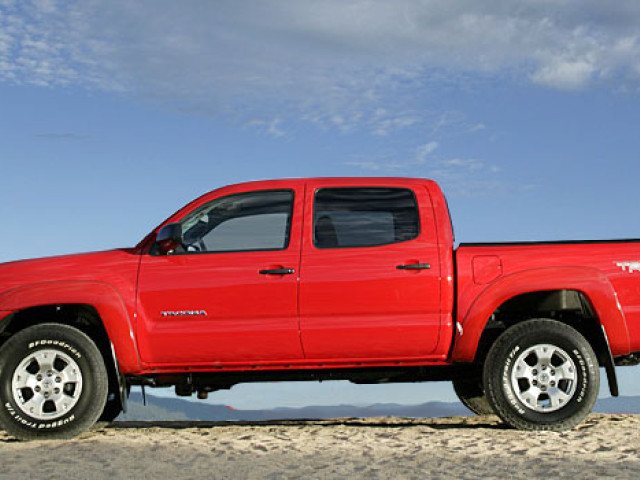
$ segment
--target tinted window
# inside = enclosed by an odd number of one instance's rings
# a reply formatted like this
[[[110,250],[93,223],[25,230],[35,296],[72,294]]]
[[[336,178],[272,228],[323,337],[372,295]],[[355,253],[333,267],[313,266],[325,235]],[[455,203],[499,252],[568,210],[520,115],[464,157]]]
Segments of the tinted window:
[[[188,252],[219,252],[230,251],[275,250],[284,249],[288,246],[293,199],[293,191],[261,191],[227,196],[212,201],[198,208],[184,219],[182,223],[184,242]]]
[[[414,195],[410,190],[395,188],[329,188],[320,190],[315,194],[314,217],[314,244],[319,248],[364,247],[408,241],[417,237],[419,232],[418,209]]]

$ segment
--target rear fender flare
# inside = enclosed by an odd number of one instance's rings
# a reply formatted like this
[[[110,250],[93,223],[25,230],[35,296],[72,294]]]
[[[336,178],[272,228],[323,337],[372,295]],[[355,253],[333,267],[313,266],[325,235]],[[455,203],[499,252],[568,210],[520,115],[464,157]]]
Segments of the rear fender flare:
[[[461,323],[463,333],[457,332],[451,360],[458,362],[473,362],[480,338],[492,314],[505,302],[521,294],[540,291],[559,290],[574,290],[582,293],[590,303],[605,332],[610,344],[613,355],[621,355],[629,353],[630,349],[629,335],[624,315],[615,290],[609,280],[600,270],[586,267],[562,267],[558,268],[543,268],[524,271],[503,277],[485,289],[474,301],[466,313],[460,312],[464,317]]]

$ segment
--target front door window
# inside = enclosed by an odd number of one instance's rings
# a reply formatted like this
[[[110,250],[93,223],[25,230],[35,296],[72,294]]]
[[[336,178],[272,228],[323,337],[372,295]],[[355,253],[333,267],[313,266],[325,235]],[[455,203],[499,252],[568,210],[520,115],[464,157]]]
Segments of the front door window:
[[[186,253],[202,253],[282,250],[287,248],[289,242],[291,217],[293,202],[293,192],[286,190],[281,191],[258,191],[227,196],[212,201],[198,208],[184,219],[182,223]]]

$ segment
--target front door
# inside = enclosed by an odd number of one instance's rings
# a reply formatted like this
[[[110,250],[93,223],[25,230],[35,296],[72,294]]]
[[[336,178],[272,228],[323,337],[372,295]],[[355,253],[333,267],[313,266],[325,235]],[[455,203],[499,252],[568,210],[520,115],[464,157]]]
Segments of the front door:
[[[345,187],[321,180],[307,187],[308,194],[305,230],[301,271],[300,302],[300,320],[303,345],[307,359],[347,359],[376,360],[396,358],[424,358],[429,356],[437,346],[440,328],[440,267],[437,237],[429,193],[422,185],[410,190],[400,182],[397,186],[355,183],[353,187]]]
[[[187,365],[247,364],[302,358],[297,311],[298,280],[303,192],[302,187],[285,190],[268,190],[241,192],[212,199],[197,207],[182,219],[184,245],[171,254],[162,256],[147,255],[142,259],[139,278],[138,333],[142,361],[156,366]]]

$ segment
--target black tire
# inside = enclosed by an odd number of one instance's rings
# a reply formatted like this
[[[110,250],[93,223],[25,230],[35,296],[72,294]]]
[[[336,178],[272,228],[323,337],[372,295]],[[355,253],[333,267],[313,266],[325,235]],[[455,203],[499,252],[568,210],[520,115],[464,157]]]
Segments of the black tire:
[[[110,423],[118,417],[122,413],[122,409],[121,404],[119,399],[108,400],[102,413],[99,418],[98,422],[106,423]]]
[[[0,350],[0,423],[9,434],[20,440],[65,439],[73,437],[91,427],[103,412],[108,392],[108,379],[103,357],[93,341],[81,331],[69,326],[57,324],[41,324],[22,330],[7,340]],[[30,386],[20,387],[20,382],[29,377]]]
[[[482,386],[482,382],[480,378],[474,378],[472,379],[459,379],[453,380],[453,387],[456,394],[463,405],[477,415],[484,415],[495,414],[485,394]]]
[[[570,429],[581,423],[590,412],[599,392],[599,373],[597,357],[588,341],[574,328],[556,321],[547,319],[535,319],[518,324],[506,330],[495,342],[489,352],[485,362],[483,380],[487,397],[496,414],[506,423],[517,429],[536,431],[562,431]]]
[[[110,425],[122,412],[121,403],[119,399],[112,399],[110,394],[103,411],[98,420],[93,426],[92,429],[95,430],[104,428]]]

